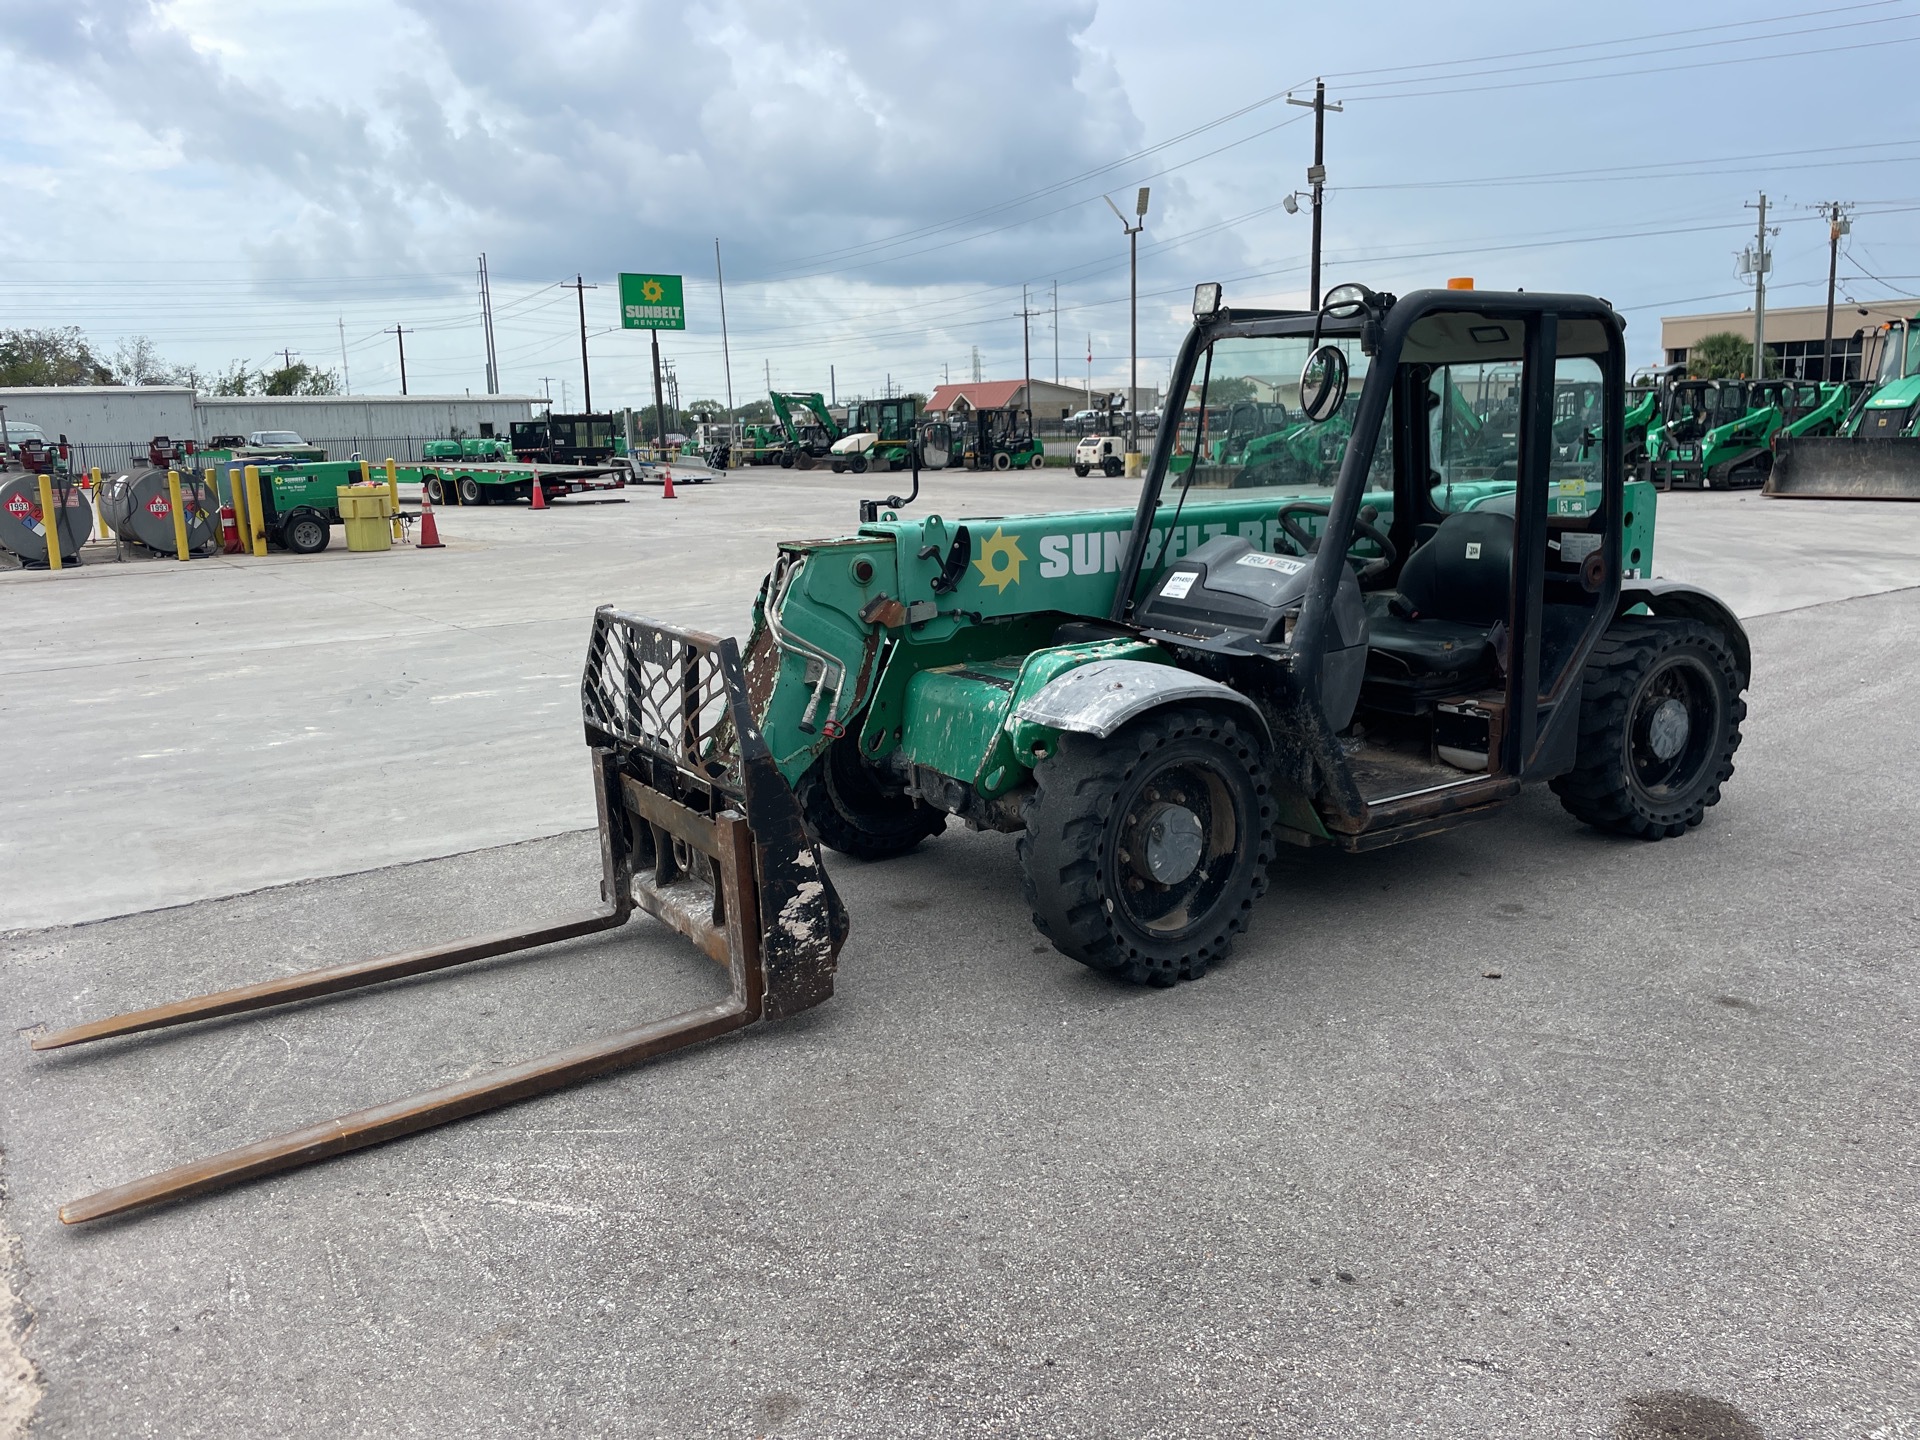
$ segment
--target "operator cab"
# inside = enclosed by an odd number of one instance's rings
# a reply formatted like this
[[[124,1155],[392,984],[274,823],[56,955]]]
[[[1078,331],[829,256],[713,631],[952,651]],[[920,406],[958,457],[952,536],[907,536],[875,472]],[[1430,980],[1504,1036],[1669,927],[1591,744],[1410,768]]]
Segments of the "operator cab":
[[[1619,318],[1603,303],[1585,297],[1445,291],[1394,299],[1353,286],[1334,291],[1320,313],[1217,314],[1190,338],[1181,426],[1157,443],[1140,511],[1138,565],[1123,619],[1240,690],[1267,688],[1274,715],[1305,703],[1350,770],[1363,829],[1368,811],[1455,786],[1512,785],[1539,760],[1545,735],[1564,750],[1574,733],[1554,720],[1563,698],[1577,695],[1581,665],[1612,617],[1622,569],[1640,565],[1640,550],[1622,554],[1624,361]],[[1181,518],[1188,499],[1211,521],[1202,533]]]

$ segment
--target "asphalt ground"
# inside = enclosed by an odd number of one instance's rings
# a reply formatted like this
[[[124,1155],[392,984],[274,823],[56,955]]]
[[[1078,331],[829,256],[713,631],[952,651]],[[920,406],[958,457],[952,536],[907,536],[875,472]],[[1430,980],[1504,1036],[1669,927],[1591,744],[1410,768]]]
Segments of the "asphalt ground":
[[[15,1335],[34,1377],[0,1405],[47,1435],[949,1435],[1920,1436],[1915,1127],[1914,651],[1920,619],[1908,509],[1664,496],[1659,569],[1717,584],[1749,615],[1757,666],[1740,769],[1705,826],[1679,841],[1635,845],[1581,829],[1544,793],[1451,835],[1368,856],[1291,852],[1236,957],[1200,982],[1157,993],[1116,986],[1051,952],[1026,923],[1010,838],[953,830],[899,862],[830,864],[854,919],[834,1000],[807,1015],[486,1117],[130,1220],[65,1230],[57,1203],[184,1159],[462,1076],[718,995],[720,976],[644,916],[617,933],[354,997],[51,1056],[0,1046],[0,1126]],[[14,1031],[555,914],[595,900],[591,839],[577,833],[0,939],[0,990]],[[247,827],[244,787],[197,795],[184,825]],[[246,854],[212,845],[195,883],[243,885]],[[585,797],[585,755],[569,713],[556,772]],[[77,805],[63,834],[78,853],[109,856]],[[335,745],[361,736],[349,705],[323,720]],[[745,603],[681,584],[676,608]],[[476,512],[508,532],[550,517]],[[75,733],[83,756],[104,740],[97,721]]]

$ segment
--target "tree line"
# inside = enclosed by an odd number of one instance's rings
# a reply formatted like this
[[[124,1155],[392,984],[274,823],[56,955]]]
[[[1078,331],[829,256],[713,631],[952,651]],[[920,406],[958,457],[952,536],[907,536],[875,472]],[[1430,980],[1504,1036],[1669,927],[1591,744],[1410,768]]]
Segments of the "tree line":
[[[198,393],[222,396],[266,395],[270,396],[329,395],[341,392],[337,372],[296,361],[278,366],[258,367],[238,358],[217,373],[208,373],[191,364],[175,365],[162,358],[151,340],[143,335],[125,338],[108,354],[102,354],[77,326],[46,329],[0,329],[0,386],[186,386]]]

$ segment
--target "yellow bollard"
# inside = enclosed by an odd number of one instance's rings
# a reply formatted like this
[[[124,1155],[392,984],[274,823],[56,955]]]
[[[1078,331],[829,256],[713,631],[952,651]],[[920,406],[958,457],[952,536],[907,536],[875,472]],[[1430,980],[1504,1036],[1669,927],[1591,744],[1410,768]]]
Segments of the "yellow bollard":
[[[180,476],[177,470],[168,469],[168,489],[177,555],[181,562],[189,561],[188,533],[182,497]]]
[[[49,475],[41,474],[38,481],[38,488],[42,521],[44,528],[50,569],[57,572],[63,568],[61,552],[62,544],[58,523],[58,514],[54,505],[52,481]]]
[[[261,479],[258,466],[248,465],[244,470],[247,504],[251,550],[256,557],[264,558],[268,552],[260,487]]]
[[[397,469],[395,460],[390,456],[385,463],[387,484],[390,504],[390,512],[391,538],[397,541],[403,541],[405,537],[397,490]]]
[[[97,538],[104,540],[110,538],[108,526],[104,516],[104,509],[101,502],[103,480],[101,468],[97,466],[91,468],[91,498],[94,506],[96,523],[98,532]]]
[[[248,515],[240,472],[229,466],[226,470],[228,486],[228,500],[235,512],[236,531],[239,537],[241,553],[250,553],[251,549]]]
[[[359,462],[361,479],[359,483],[366,484],[371,484],[371,476],[370,463],[364,460]]]

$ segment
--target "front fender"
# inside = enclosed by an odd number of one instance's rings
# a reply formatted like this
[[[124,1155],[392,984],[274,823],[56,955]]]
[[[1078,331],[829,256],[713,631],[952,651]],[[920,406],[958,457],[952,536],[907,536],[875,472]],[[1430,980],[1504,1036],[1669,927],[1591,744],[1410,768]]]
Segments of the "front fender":
[[[1023,750],[1031,749],[1026,727],[1107,737],[1136,717],[1171,703],[1194,702],[1220,705],[1249,714],[1264,742],[1272,743],[1265,719],[1252,700],[1222,683],[1168,664],[1128,659],[1108,659],[1091,662],[1060,675],[1017,704],[1013,714],[1015,743]]]
[[[1623,582],[1616,608],[1617,617],[1640,605],[1655,615],[1694,619],[1724,632],[1734,651],[1743,681],[1750,680],[1752,671],[1750,641],[1739,619],[1725,602],[1703,588],[1677,581],[1653,580]]]

